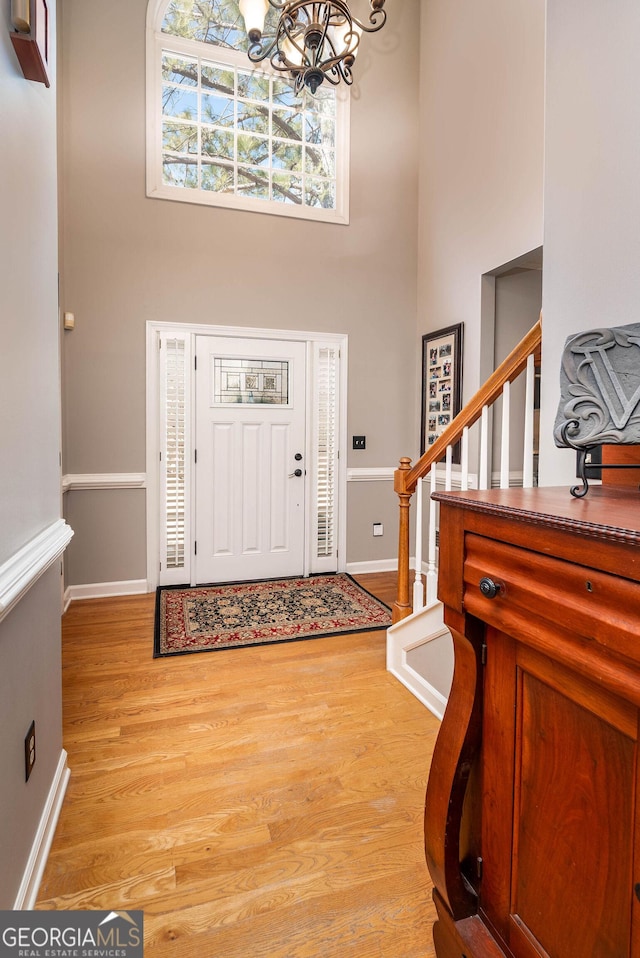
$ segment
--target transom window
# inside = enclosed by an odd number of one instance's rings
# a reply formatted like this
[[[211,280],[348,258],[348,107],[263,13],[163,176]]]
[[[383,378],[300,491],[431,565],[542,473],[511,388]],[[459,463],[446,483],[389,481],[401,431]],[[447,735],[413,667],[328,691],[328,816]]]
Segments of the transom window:
[[[246,56],[247,39],[237,0],[151,0],[149,7],[148,42],[148,133],[147,192],[150,196],[344,223],[348,222],[348,93],[340,88],[322,86],[314,97],[307,90],[296,96],[292,80],[270,71],[253,69]],[[265,33],[273,26],[273,10],[266,21]]]

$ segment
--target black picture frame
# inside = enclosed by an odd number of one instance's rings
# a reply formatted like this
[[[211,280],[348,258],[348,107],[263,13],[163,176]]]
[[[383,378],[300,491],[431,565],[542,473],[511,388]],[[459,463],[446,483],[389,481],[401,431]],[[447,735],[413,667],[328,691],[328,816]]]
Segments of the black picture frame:
[[[422,335],[422,389],[420,451],[422,456],[461,410],[462,390],[462,370],[463,324],[460,323]],[[453,462],[460,464],[460,443],[456,443],[453,450]]]

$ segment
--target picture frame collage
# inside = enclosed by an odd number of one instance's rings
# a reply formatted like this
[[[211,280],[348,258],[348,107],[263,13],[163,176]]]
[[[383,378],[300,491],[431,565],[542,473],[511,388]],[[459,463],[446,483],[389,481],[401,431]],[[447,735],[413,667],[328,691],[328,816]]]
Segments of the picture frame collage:
[[[429,448],[451,423],[461,408],[461,392],[463,324],[459,324],[422,335],[422,402],[421,425],[421,455]],[[459,463],[459,450],[454,450],[454,461]]]

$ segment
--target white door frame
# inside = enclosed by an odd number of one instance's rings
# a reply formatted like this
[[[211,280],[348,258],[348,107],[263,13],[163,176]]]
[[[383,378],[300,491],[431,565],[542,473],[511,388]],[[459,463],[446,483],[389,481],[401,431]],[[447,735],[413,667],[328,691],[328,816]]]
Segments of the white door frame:
[[[344,571],[346,564],[347,418],[348,338],[346,334],[326,333],[307,331],[174,323],[147,321],[146,447],[147,588],[154,592],[159,582],[160,529],[160,442],[158,338],[159,334],[189,335],[192,342],[196,335],[222,336],[226,337],[300,341],[307,344],[307,435],[311,434],[310,425],[313,406],[312,396],[313,378],[310,372],[310,346],[315,343],[336,346],[340,349],[339,375],[339,446],[341,453],[338,464],[338,506],[337,517],[338,571]],[[312,544],[310,506],[306,505],[305,574],[310,569]],[[193,543],[193,519],[190,524],[190,538]],[[192,400],[195,387],[194,377],[191,377]]]

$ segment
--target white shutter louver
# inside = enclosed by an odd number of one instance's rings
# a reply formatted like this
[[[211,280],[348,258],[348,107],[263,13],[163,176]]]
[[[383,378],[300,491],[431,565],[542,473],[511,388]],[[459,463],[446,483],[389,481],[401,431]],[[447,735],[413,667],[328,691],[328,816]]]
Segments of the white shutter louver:
[[[188,504],[187,499],[188,465],[187,461],[188,435],[187,372],[188,350],[185,338],[167,338],[162,341],[160,366],[161,376],[162,415],[161,460],[162,557],[161,584],[189,581],[186,556]]]
[[[335,346],[320,346],[317,351],[316,358],[315,394],[317,422],[316,435],[316,485],[315,494],[316,542],[315,571],[320,571],[318,560],[331,560],[334,569],[337,552],[336,538],[337,442],[337,395],[339,351]]]

